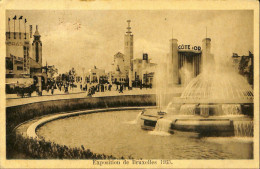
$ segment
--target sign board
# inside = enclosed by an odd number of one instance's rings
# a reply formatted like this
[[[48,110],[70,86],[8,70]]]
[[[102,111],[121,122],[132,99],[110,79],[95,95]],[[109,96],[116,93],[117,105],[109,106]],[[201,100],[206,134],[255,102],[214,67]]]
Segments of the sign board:
[[[183,45],[178,45],[178,49],[181,50],[188,50],[201,51],[201,47],[199,46],[187,45],[181,44]]]

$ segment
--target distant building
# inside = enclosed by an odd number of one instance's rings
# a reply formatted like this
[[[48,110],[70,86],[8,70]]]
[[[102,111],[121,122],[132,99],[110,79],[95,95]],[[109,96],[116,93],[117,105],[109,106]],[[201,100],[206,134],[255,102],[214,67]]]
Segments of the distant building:
[[[232,58],[232,64],[235,70],[241,74],[242,75],[246,77],[249,83],[249,84],[253,85],[253,79],[254,73],[253,75],[254,67],[254,56],[249,50],[249,54],[246,56],[247,55],[240,56],[236,53],[233,53]]]
[[[233,53],[232,58],[232,63],[233,67],[237,70],[239,70],[239,68],[241,60],[244,60],[242,61],[246,62],[246,67],[251,67],[249,66],[253,65],[254,60],[253,62],[254,57],[253,59],[253,55],[249,50],[249,54],[248,55],[244,55],[240,56],[236,53]]]
[[[114,55],[113,69],[112,78],[112,82],[117,83],[117,82],[120,83],[124,83],[126,81],[127,75],[127,71],[124,69],[126,68],[125,65],[125,55],[120,52],[118,52],[118,53]]]
[[[30,81],[28,78],[33,78],[34,85],[38,87],[41,91],[47,80],[47,74],[43,72],[42,59],[42,43],[40,39],[40,35],[38,31],[38,26],[36,26],[36,30],[34,34],[33,42],[31,43],[32,39],[30,38],[28,33],[14,32],[6,32],[6,84],[24,83],[26,81],[26,77]]]
[[[134,86],[144,85],[149,86],[153,84],[154,74],[156,71],[156,65],[158,64],[152,63],[151,63],[147,53],[144,53],[142,59],[137,58],[133,60],[133,64],[134,82]]]
[[[126,75],[128,76],[129,72],[129,71],[133,71],[133,44],[134,46],[133,41],[133,35],[131,31],[130,22],[132,21],[128,20],[127,19],[128,24],[127,31],[124,37],[124,59]]]
[[[30,48],[30,43],[28,34],[26,34],[22,33],[21,36],[18,36],[19,32],[6,32],[6,77],[9,78],[19,78],[30,75],[30,62],[29,64],[31,51]]]
[[[133,68],[134,78],[133,80],[137,82],[137,81],[141,81],[142,77],[142,65],[143,59],[139,58],[135,58],[133,61]]]
[[[204,68],[205,67],[210,65],[206,63],[214,62],[213,57],[214,56],[210,53],[211,49],[211,39],[209,38],[205,38],[202,42],[202,51],[200,46],[182,45],[178,45],[178,40],[176,39],[170,39],[170,51],[167,56],[167,68],[169,84],[174,85],[189,83],[187,82],[192,78],[196,77],[197,75],[201,73]]]
[[[113,83],[128,83],[129,87],[132,87],[133,73],[133,42],[133,35],[131,31],[130,22],[132,21],[128,20],[127,19],[128,24],[127,31],[124,36],[124,54],[123,54],[119,52],[118,53],[114,55],[114,60],[113,64],[114,66],[113,70],[110,74],[111,78],[110,78]]]
[[[107,82],[108,78],[106,74],[104,69],[98,69],[95,65],[93,69],[89,69],[89,70],[86,74],[85,79],[87,79],[87,82],[94,83],[102,83]]]
[[[232,58],[232,65],[238,72],[239,66],[239,64],[242,57],[237,54],[238,53],[233,53]]]

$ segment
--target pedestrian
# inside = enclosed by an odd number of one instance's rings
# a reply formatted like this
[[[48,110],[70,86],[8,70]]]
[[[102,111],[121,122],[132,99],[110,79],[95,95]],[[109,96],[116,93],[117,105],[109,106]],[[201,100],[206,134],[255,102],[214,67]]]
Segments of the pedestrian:
[[[66,88],[66,93],[69,93],[68,88],[69,90],[69,85],[67,85]]]
[[[64,92],[67,93],[68,93],[68,84],[64,85]]]
[[[120,84],[119,93],[123,93],[123,84]]]
[[[51,93],[53,96],[54,92],[54,85],[52,85],[51,89]]]
[[[112,86],[109,82],[108,90],[109,89],[110,92],[112,87]]]
[[[104,92],[104,84],[101,84],[101,92]]]
[[[50,87],[51,86],[47,85],[47,90],[46,88],[47,92],[48,93],[49,93],[49,89]]]

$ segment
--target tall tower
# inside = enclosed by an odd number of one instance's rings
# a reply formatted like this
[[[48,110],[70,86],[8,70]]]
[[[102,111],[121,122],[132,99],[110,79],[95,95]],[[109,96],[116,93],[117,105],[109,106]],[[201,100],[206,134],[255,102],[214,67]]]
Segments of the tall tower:
[[[167,65],[168,69],[168,75],[171,77],[168,77],[169,81],[169,84],[175,85],[179,83],[179,76],[178,59],[178,41],[179,40],[171,38],[173,39],[170,39],[170,49],[168,57],[168,62],[167,60],[168,66]]]
[[[36,25],[36,30],[33,36],[34,36],[34,39],[32,44],[33,58],[34,60],[42,66],[42,41],[41,43],[40,37],[41,37],[38,31],[38,25]]]
[[[132,35],[130,24],[131,20],[127,20],[128,24],[127,31],[124,37],[124,52],[125,58],[124,56],[125,67],[126,75],[129,75],[130,70],[132,73],[133,69],[133,33]]]
[[[213,55],[211,53],[211,40],[210,38],[206,38],[202,40],[202,73],[205,69],[208,70],[209,70],[214,59],[213,60]]]
[[[29,60],[30,56],[30,51],[29,53],[30,49],[30,44],[28,40],[26,40],[23,47],[23,55],[24,53],[23,57],[24,55],[23,62],[23,69],[26,74],[30,74],[30,58]]]

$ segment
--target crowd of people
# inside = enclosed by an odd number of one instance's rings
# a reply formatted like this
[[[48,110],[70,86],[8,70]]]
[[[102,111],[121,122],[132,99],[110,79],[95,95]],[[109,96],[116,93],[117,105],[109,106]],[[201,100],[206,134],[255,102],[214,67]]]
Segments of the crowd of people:
[[[42,93],[44,89],[47,93],[48,96],[50,92],[52,96],[53,95],[59,91],[59,94],[64,93],[64,94],[68,94],[74,90],[74,89],[78,89],[74,91],[86,91],[87,95],[87,96],[91,96],[95,94],[97,92],[105,92],[115,90],[113,91],[118,91],[118,92],[123,94],[124,90],[130,89],[127,83],[108,83],[110,82],[104,83],[74,83],[66,81],[51,81],[39,88],[39,86],[35,86],[33,85],[26,88],[18,88],[17,86],[16,92],[18,96],[22,96],[23,98],[26,94],[30,97],[33,92],[37,92],[36,93],[38,96],[47,95]],[[141,85],[140,86],[141,91],[143,87],[142,85]]]
[[[93,83],[87,83],[83,85],[80,85],[81,90],[86,91],[88,96],[92,96],[92,95],[96,93],[94,92],[100,92],[111,91],[112,89],[112,84],[108,83],[103,84]]]
[[[72,83],[66,82],[53,82],[49,84],[46,86],[46,90],[48,94],[50,89],[51,91],[52,96],[54,94],[54,90],[57,89],[60,91],[64,91],[64,93],[69,93],[69,88],[72,89],[76,87],[78,87]]]

